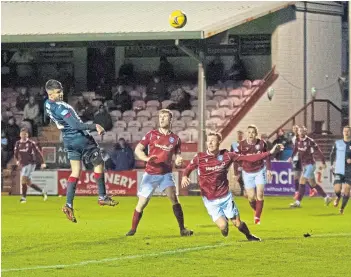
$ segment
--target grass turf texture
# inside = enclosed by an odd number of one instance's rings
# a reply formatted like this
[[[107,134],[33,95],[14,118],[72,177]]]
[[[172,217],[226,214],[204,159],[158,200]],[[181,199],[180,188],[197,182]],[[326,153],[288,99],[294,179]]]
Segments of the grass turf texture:
[[[253,225],[253,213],[245,198],[235,198],[241,213],[241,217],[248,225],[252,233],[262,238],[263,242],[247,242],[244,236],[231,226],[228,238],[224,238],[207,214],[200,197],[181,197],[187,227],[195,231],[194,237],[180,237],[176,220],[173,214],[171,205],[167,198],[154,197],[145,211],[135,237],[125,237],[125,233],[129,230],[136,198],[119,197],[120,204],[116,207],[98,207],[96,197],[77,197],[75,201],[78,224],[70,223],[60,210],[66,198],[50,197],[46,203],[39,197],[28,197],[26,204],[19,204],[19,197],[2,197],[2,276],[71,276],[146,276],[230,276],[350,276],[351,244],[351,205],[347,207],[343,216],[338,215],[338,210],[331,205],[325,208],[322,198],[304,199],[302,209],[288,209],[291,198],[266,197],[261,226]],[[21,271],[6,272],[6,269],[39,267],[40,266],[54,266],[54,268],[29,269]],[[304,239],[303,234],[308,232],[313,235]]]

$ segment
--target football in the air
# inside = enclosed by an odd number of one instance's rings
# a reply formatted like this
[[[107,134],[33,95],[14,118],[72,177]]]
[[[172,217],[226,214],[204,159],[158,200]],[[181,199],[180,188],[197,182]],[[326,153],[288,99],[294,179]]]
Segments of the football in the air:
[[[185,13],[180,10],[176,10],[171,13],[169,17],[169,22],[172,27],[177,28],[177,29],[182,28],[186,25],[187,21],[187,17]]]

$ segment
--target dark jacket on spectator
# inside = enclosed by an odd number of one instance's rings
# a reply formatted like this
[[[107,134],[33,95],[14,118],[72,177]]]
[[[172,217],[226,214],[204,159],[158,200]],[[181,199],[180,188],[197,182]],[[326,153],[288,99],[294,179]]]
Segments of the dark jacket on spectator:
[[[112,119],[110,115],[107,111],[103,110],[103,111],[100,110],[96,115],[95,113],[94,122],[95,124],[99,124],[100,125],[107,131],[111,130],[113,126]]]
[[[20,138],[20,127],[15,123],[12,125],[8,124],[5,130],[6,137],[8,138],[8,150],[13,152],[15,144]]]
[[[132,100],[130,95],[125,91],[121,92],[123,93],[119,93],[117,92],[113,97],[113,101],[117,108],[119,110],[123,113],[124,111],[131,110],[132,108]]]
[[[19,111],[23,111],[25,106],[29,101],[29,95],[27,94],[21,94],[17,97],[16,102],[16,107]]]
[[[182,93],[177,100],[177,102],[171,103],[167,108],[167,109],[172,110],[177,110],[180,112],[187,110],[190,110],[192,106],[191,105],[190,101],[191,95],[188,93],[184,91]]]
[[[168,95],[163,81],[160,80],[157,84],[153,79],[148,85],[146,91],[147,95],[145,99],[145,101],[155,100],[162,101],[168,99]]]
[[[121,146],[117,143],[114,150],[112,151],[111,155],[111,159],[114,165],[114,170],[119,171],[130,170],[134,168],[135,166],[135,162],[134,153],[133,151],[127,143],[125,148],[121,148]]]

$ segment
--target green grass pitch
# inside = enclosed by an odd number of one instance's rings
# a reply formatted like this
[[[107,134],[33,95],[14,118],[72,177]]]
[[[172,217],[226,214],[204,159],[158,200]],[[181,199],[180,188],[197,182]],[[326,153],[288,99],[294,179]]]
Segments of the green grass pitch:
[[[129,230],[133,211],[137,199],[133,197],[119,197],[120,204],[116,207],[98,207],[96,197],[76,197],[75,205],[78,224],[70,223],[60,210],[66,198],[50,197],[46,203],[39,197],[29,197],[26,204],[19,204],[19,196],[2,197],[2,276],[33,276],[37,277],[62,276],[124,276],[146,277],[165,276],[214,276],[285,276],[328,277],[351,276],[351,202],[344,215],[338,215],[338,210],[331,205],[325,208],[322,198],[304,199],[302,209],[288,209],[291,198],[266,197],[261,226],[253,225],[253,213],[245,198],[235,198],[241,213],[241,217],[248,225],[252,233],[262,238],[263,242],[247,242],[244,236],[232,226],[228,238],[223,238],[207,213],[200,197],[181,197],[187,227],[195,231],[194,237],[180,237],[177,223],[168,199],[161,197],[154,197],[146,209],[137,233],[134,237],[125,237],[125,233]],[[304,239],[303,234],[308,232],[313,235]],[[14,271],[8,269],[22,269]]]

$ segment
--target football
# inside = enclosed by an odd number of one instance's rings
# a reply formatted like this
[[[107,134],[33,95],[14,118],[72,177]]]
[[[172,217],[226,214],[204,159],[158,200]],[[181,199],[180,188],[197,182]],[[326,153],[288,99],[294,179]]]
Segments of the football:
[[[187,21],[187,17],[185,13],[180,10],[176,10],[171,13],[169,17],[169,22],[172,27],[177,28],[177,29],[182,28],[186,25]]]

